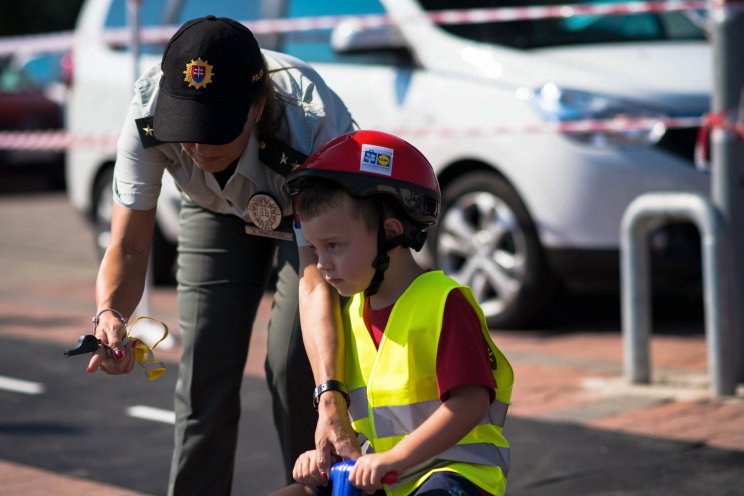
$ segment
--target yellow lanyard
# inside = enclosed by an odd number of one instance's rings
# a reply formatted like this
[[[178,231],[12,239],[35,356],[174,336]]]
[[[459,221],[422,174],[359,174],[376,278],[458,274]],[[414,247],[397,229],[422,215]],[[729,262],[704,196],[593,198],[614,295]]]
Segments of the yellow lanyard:
[[[168,335],[168,328],[165,323],[157,319],[147,316],[140,316],[131,323],[127,330],[126,339],[134,342],[133,347],[136,362],[143,367],[146,377],[151,381],[156,379],[166,372],[163,362],[155,360],[153,352],[157,345],[165,339]],[[145,341],[140,338],[132,336],[132,331],[137,323],[145,319],[153,321],[161,325],[163,329],[163,334],[152,346],[148,345]]]

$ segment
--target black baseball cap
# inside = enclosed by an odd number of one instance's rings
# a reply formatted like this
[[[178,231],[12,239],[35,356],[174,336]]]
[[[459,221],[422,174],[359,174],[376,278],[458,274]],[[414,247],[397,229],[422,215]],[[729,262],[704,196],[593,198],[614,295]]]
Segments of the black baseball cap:
[[[263,57],[258,44],[250,30],[235,20],[211,15],[186,22],[171,38],[164,53],[161,65],[163,73],[160,83],[160,89],[155,108],[153,125],[155,138],[162,142],[188,142],[214,144],[224,144],[233,141],[243,130],[251,104],[265,77]]]

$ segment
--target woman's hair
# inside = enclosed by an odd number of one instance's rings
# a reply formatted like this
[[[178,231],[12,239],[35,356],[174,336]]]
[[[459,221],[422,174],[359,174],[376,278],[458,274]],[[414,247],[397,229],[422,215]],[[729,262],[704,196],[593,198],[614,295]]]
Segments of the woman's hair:
[[[296,103],[297,101],[285,95],[276,93],[271,75],[278,72],[293,69],[299,69],[296,67],[285,67],[269,70],[267,61],[262,54],[263,71],[268,76],[264,78],[262,84],[254,98],[254,102],[261,98],[265,98],[265,103],[262,115],[256,126],[259,136],[265,139],[277,139],[285,111],[288,104]]]

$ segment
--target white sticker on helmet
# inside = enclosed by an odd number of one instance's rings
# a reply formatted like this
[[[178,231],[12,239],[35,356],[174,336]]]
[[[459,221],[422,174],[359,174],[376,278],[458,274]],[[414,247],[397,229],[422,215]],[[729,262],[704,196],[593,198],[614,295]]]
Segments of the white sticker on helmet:
[[[393,149],[369,144],[363,144],[362,147],[360,161],[360,170],[362,171],[390,176],[392,175],[393,161]]]

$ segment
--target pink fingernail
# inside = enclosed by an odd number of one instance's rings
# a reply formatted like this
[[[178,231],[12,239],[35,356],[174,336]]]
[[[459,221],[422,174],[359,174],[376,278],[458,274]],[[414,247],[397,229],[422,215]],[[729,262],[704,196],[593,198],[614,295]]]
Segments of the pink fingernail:
[[[121,349],[117,349],[114,351],[114,355],[116,359],[121,359],[123,356],[123,352]]]

